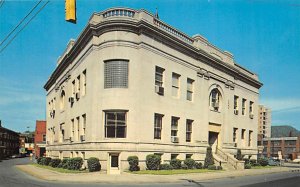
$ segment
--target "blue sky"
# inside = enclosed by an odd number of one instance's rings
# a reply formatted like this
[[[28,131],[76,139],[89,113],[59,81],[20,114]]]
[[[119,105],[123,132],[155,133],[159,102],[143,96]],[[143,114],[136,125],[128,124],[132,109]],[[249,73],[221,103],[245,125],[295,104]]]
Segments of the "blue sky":
[[[118,6],[139,9],[143,8],[154,14],[157,6],[160,19],[191,36],[198,33],[204,36],[213,44],[234,54],[236,62],[259,75],[260,80],[265,84],[260,90],[260,103],[272,107],[272,125],[283,125],[288,124],[300,129],[300,13],[300,0],[222,0],[200,0],[196,1],[190,0],[149,0],[137,1],[103,0],[77,1],[77,25],[64,21],[64,1],[50,1],[47,5],[12,42],[5,50],[0,53],[0,118],[4,126],[17,131],[34,130],[35,120],[40,119],[45,119],[45,92],[43,86],[56,66],[56,60],[63,52],[70,38],[77,38],[93,12],[99,12],[108,8]],[[0,42],[10,32],[38,1],[12,1],[6,0],[0,9]],[[44,0],[39,7],[45,2]]]

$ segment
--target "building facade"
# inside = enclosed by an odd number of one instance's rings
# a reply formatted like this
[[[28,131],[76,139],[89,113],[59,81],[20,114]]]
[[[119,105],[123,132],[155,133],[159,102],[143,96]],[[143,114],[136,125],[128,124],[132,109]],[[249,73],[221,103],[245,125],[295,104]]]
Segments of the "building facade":
[[[271,109],[266,107],[262,105],[259,105],[258,108],[258,134],[261,134],[263,138],[266,137],[271,137]]]
[[[34,149],[35,157],[43,157],[45,155],[46,151],[46,121],[44,121],[38,120],[40,121],[36,121],[36,125],[34,143]]]
[[[20,133],[19,139],[20,149],[19,149],[21,154],[24,155],[28,155],[34,152],[34,135],[33,133],[28,131],[29,132]]]
[[[261,143],[264,147],[263,151],[262,153],[264,157],[271,157],[281,159],[289,159],[293,160],[299,157],[300,155],[300,137],[281,137],[277,138],[263,138]]]
[[[172,158],[184,159],[190,157],[198,161],[204,161],[207,146],[211,146],[216,153],[218,149],[227,154],[235,155],[238,148],[242,150],[242,154],[255,157],[257,153],[257,121],[259,89],[262,85],[259,81],[257,75],[236,64],[231,53],[219,49],[208,42],[204,37],[197,35],[190,37],[165,23],[146,11],[121,8],[113,8],[92,15],[87,25],[76,41],[71,40],[62,56],[58,60],[56,68],[44,87],[47,92],[47,143],[46,152],[48,156],[61,158],[68,157],[98,157],[103,168],[110,173],[128,169],[127,157],[134,155],[139,156],[141,168],[145,168],[145,159],[148,154],[160,154],[164,163]]]
[[[6,158],[19,153],[19,133],[13,131],[9,129],[2,127],[2,124],[0,119],[0,160],[4,158]]]

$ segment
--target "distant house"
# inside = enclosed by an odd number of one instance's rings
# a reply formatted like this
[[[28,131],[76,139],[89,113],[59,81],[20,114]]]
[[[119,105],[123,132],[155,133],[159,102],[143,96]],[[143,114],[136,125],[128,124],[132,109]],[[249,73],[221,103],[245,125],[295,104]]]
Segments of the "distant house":
[[[45,155],[46,139],[46,121],[36,121],[36,125],[35,134],[34,144],[35,156],[37,157],[41,157]]]

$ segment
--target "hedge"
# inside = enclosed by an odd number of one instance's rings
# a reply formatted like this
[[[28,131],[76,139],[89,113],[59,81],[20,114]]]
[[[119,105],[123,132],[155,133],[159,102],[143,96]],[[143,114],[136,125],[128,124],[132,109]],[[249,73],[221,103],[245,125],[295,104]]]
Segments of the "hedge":
[[[184,165],[185,163],[188,167],[188,169],[192,169],[195,168],[195,162],[196,164],[195,160],[194,160],[190,158],[186,158],[188,159],[184,160]]]
[[[256,161],[262,166],[267,166],[268,164],[268,160],[265,158],[260,158]]]
[[[161,170],[172,170],[173,168],[170,164],[164,163],[166,164],[161,164],[159,168]]]
[[[247,169],[251,169],[251,164],[245,164],[245,167],[243,168]]]
[[[63,159],[59,165],[57,166],[60,168],[68,169],[66,168],[68,168],[67,164],[67,160],[68,162],[69,158],[63,158]]]
[[[51,158],[49,157],[42,157],[39,162],[40,162],[40,165],[44,165],[48,166],[51,160]]]
[[[54,168],[58,167],[61,162],[61,160],[59,159],[51,159],[50,164],[49,162],[49,166],[54,167]]]
[[[195,168],[198,169],[202,169],[203,167],[201,162],[195,162]]]
[[[83,163],[83,159],[80,157],[74,157],[76,158],[71,158],[67,160],[66,165],[67,163],[67,169],[72,170],[79,170],[81,167]]]
[[[181,169],[181,160],[177,159],[173,159],[170,161],[170,165],[171,165],[173,169]]]
[[[87,160],[88,170],[91,172],[100,171],[101,169],[101,165],[98,158],[94,157],[92,157]]]
[[[181,167],[181,169],[187,170],[188,168],[189,167],[185,164],[182,164]]]
[[[146,157],[146,165],[148,170],[159,170],[159,168],[161,161],[161,156],[152,154],[148,155]]]
[[[139,164],[139,160],[137,156],[129,156],[127,159],[127,160],[129,164],[129,171],[139,171],[140,169],[139,165],[137,164]]]

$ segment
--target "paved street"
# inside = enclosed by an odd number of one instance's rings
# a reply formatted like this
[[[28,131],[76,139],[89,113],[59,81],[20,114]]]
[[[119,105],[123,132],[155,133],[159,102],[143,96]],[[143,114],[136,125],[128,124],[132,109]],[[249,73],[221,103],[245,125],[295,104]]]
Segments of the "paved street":
[[[227,187],[241,186],[254,187],[262,186],[265,187],[271,187],[275,186],[286,187],[297,187],[298,184],[300,184],[300,172],[298,171],[299,167],[298,168],[296,164],[291,166],[296,170],[292,172],[277,173],[251,176],[235,177],[224,178],[222,179],[204,180],[190,180],[188,176],[179,183],[175,183],[171,181],[168,183],[156,183],[141,184],[137,183],[133,185],[134,184],[116,184],[94,183],[90,184],[76,183],[52,182],[40,180],[32,177],[20,171],[14,167],[14,165],[30,163],[28,158],[22,158],[20,159],[3,160],[0,164],[0,186],[3,187],[48,187],[53,186],[60,187],[83,186],[92,187],[101,186],[105,187],[120,186],[145,186],[143,187],[152,186],[170,186],[175,187],[184,186],[197,187],[195,186],[206,187],[218,186]]]

